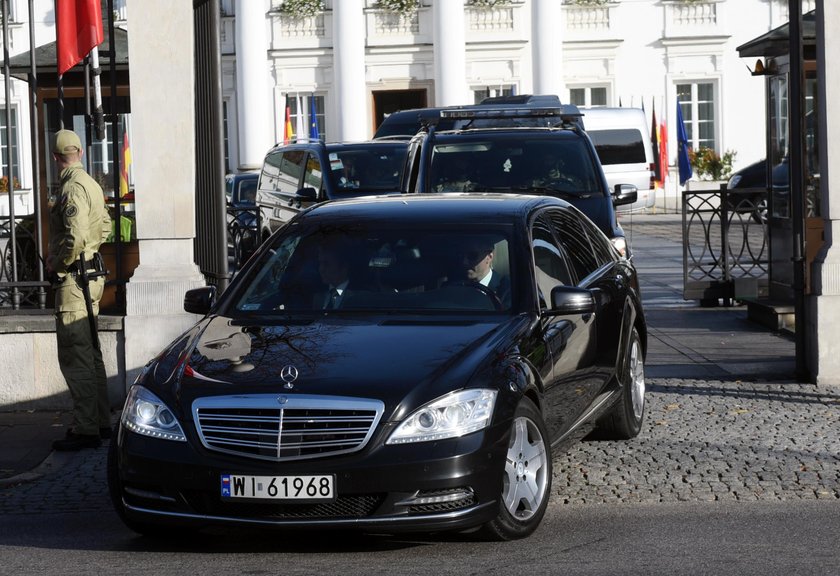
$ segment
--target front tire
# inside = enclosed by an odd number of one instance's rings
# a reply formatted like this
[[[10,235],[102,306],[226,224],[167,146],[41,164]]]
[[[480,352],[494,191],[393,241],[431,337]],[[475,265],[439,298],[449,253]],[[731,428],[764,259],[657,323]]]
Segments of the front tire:
[[[645,394],[646,389],[644,369],[644,355],[640,337],[634,326],[629,339],[625,356],[625,365],[619,377],[623,379],[622,384],[621,399],[599,423],[600,431],[604,437],[611,439],[620,439],[624,440],[636,437],[641,429],[646,407]]]
[[[549,501],[552,478],[552,462],[550,446],[547,441],[547,431],[539,410],[529,399],[524,398],[517,408],[513,420],[503,476],[498,516],[484,526],[485,535],[491,539],[505,541],[527,537],[538,527],[545,513]]]

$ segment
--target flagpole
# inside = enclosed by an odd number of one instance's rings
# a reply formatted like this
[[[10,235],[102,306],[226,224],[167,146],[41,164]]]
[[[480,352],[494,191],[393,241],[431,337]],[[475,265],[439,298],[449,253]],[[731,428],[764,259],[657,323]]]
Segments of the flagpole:
[[[59,74],[57,78],[58,101],[59,117],[59,129],[62,130],[64,129],[64,100],[63,79],[63,75]]]
[[[101,140],[105,140],[105,126],[104,113],[102,103],[101,86],[100,79],[101,71],[100,67],[98,45],[91,50],[91,59],[94,90],[94,100],[93,121],[96,132],[97,139]]]

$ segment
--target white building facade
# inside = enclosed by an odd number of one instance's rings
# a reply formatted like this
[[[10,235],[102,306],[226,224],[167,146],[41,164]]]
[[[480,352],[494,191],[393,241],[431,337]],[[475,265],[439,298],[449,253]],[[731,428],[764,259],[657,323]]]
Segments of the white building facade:
[[[788,0],[643,0],[597,1],[523,0],[501,1],[422,0],[417,9],[398,14],[384,9],[378,0],[325,0],[316,15],[304,15],[285,12],[283,0],[222,0],[223,91],[228,125],[227,170],[258,168],[262,159],[259,152],[282,140],[287,105],[295,127],[299,109],[304,127],[309,125],[313,98],[321,137],[329,141],[368,139],[384,115],[397,108],[470,104],[488,95],[542,93],[557,93],[562,101],[584,106],[643,106],[650,117],[655,109],[658,123],[667,126],[670,164],[676,157],[675,111],[678,99],[690,102],[690,117],[685,118],[693,147],[735,152],[734,170],[761,159],[765,156],[764,79],[751,76],[752,63],[739,58],[736,47],[788,21]],[[244,94],[240,77],[253,74],[256,62],[236,57],[240,54],[264,53],[263,74]],[[262,18],[264,30],[250,28],[247,36],[237,35],[237,22],[246,14],[250,23]],[[665,189],[675,196],[678,187],[673,177]],[[816,0],[803,0],[803,11],[813,10]],[[247,122],[259,123],[259,130],[242,129]],[[258,109],[260,121],[250,119]]]
[[[422,0],[417,9],[402,13],[383,9],[379,0],[328,0],[312,15],[283,12],[283,0],[220,0],[226,169],[230,171],[260,167],[266,150],[283,139],[286,110],[298,135],[316,119],[321,136],[328,141],[369,139],[383,115],[400,108],[465,104],[499,94],[555,93],[564,101],[586,106],[639,106],[667,127],[671,173],[665,191],[677,197],[675,116],[678,95],[691,114],[686,118],[693,145],[736,152],[735,169],[765,157],[764,79],[750,75],[755,64],[739,59],[736,47],[788,21],[787,0],[622,0],[614,2],[542,0]],[[203,282],[193,259],[195,205],[194,133],[192,4],[162,0],[115,0],[118,24],[128,30],[131,88],[132,183],[136,189],[136,230],[140,264],[126,286],[126,315],[102,336],[114,404],[146,361],[194,320],[180,309],[184,290]],[[13,361],[0,377],[0,407],[61,408],[70,404],[58,369],[53,334],[48,328],[23,333],[11,316],[0,316],[0,345]],[[836,206],[828,202],[827,248],[817,273],[816,355],[827,379],[840,371],[830,370],[838,329],[829,324],[840,304],[840,267],[830,240],[838,221]],[[31,212],[32,168],[28,85],[16,80],[11,83],[12,141],[1,140],[4,159],[11,150],[21,186],[14,200],[17,215]],[[55,40],[54,0],[35,0],[35,43],[29,43],[27,0],[7,0],[11,9],[9,28],[12,56]],[[840,21],[840,9],[825,0],[827,22]],[[836,75],[826,66],[828,94],[836,92]],[[8,195],[0,195],[0,215],[8,214]],[[814,10],[817,0],[803,0],[803,11]],[[161,78],[169,88],[164,96],[159,93]]]

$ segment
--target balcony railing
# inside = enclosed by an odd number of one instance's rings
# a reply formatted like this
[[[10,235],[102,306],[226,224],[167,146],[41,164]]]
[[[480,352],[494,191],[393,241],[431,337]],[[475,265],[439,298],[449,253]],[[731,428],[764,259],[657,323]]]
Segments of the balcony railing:
[[[665,34],[666,38],[718,35],[722,35],[724,29],[722,19],[722,12],[720,7],[724,4],[719,0],[702,0],[691,2],[681,2],[673,1],[665,3]]]

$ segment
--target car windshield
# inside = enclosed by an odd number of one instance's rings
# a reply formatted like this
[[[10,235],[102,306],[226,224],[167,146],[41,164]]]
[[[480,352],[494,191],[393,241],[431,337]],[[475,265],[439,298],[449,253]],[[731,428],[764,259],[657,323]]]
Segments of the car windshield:
[[[271,247],[247,278],[234,305],[237,310],[244,313],[269,314],[376,311],[386,313],[404,313],[501,312],[511,309],[511,283],[508,279],[511,227],[477,227],[439,228],[427,225],[415,228],[399,224],[358,224],[310,229],[297,225],[289,226],[286,232],[273,238]]]
[[[503,138],[495,134],[492,138],[436,142],[432,152],[428,178],[431,192],[479,192],[483,191],[504,192],[536,192],[566,199],[603,194],[595,162],[582,138],[576,135],[568,138],[528,139],[527,135],[517,135]]]
[[[339,198],[378,194],[399,191],[400,179],[407,151],[407,142],[395,142],[385,144],[350,146],[344,146],[328,150],[329,172],[333,182],[334,196]]]

